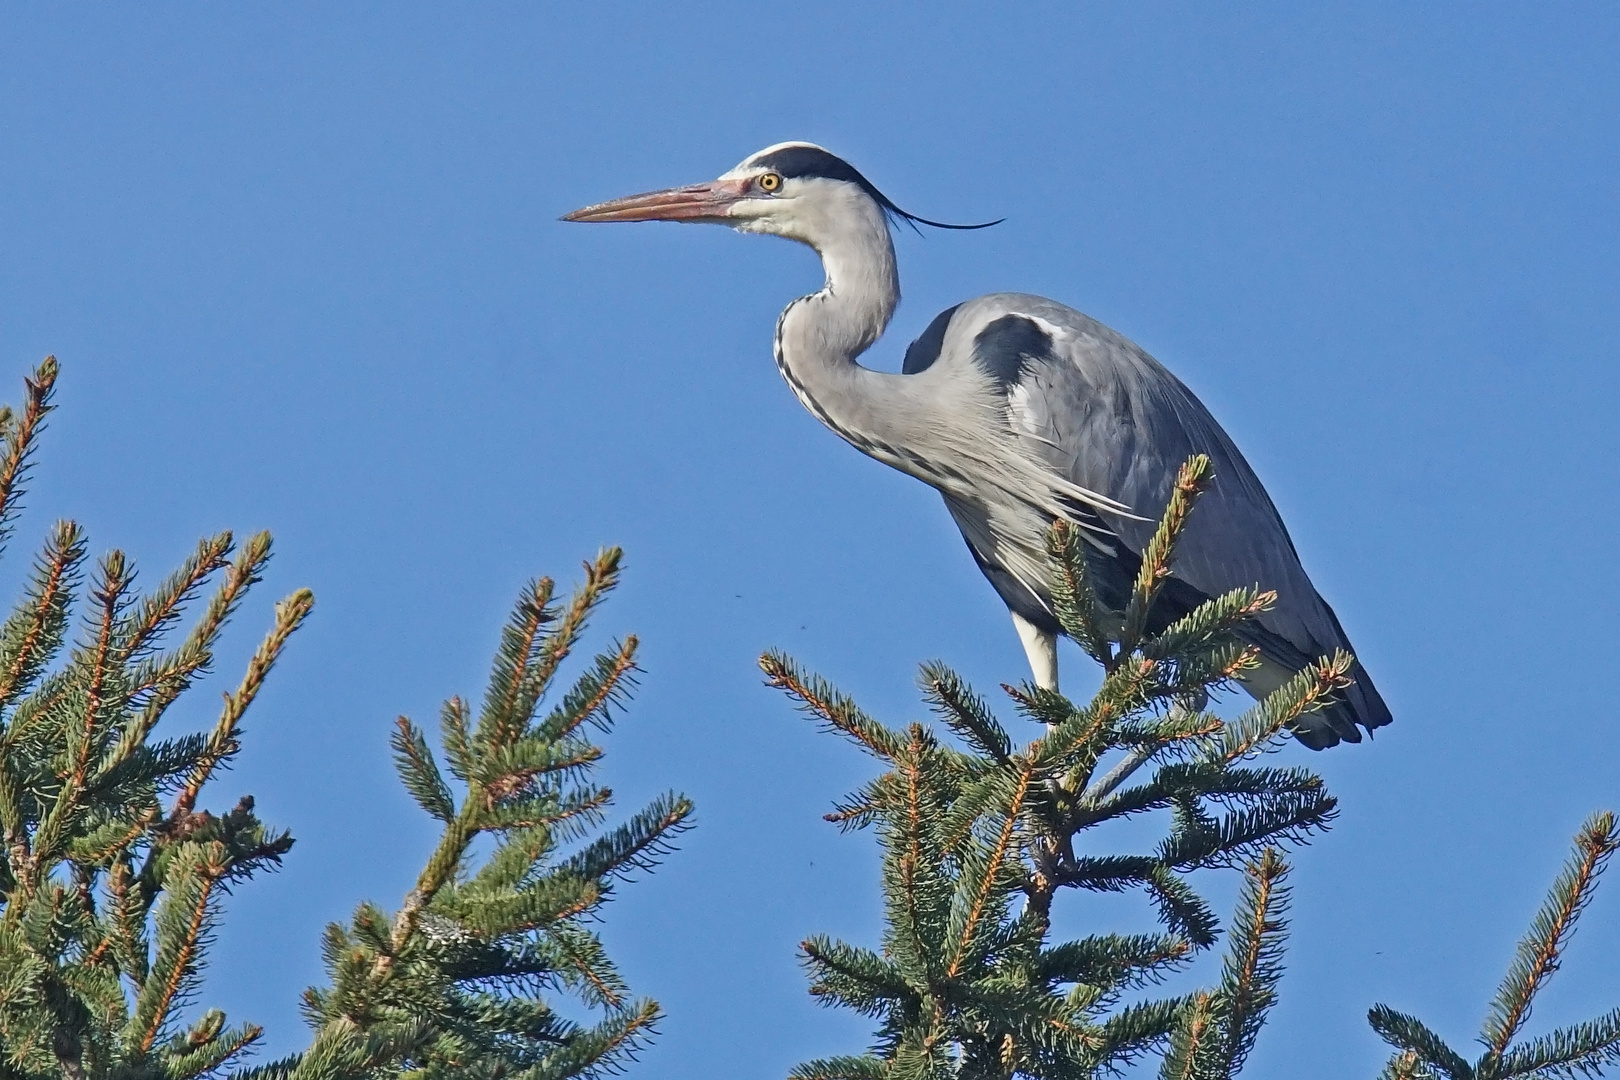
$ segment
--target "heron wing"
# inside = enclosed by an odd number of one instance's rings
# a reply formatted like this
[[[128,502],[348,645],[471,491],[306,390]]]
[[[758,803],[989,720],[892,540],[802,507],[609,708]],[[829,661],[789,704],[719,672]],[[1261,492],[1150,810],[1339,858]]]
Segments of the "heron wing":
[[[1134,518],[1085,506],[1079,513],[1098,519],[1120,542],[1114,559],[1103,558],[1099,585],[1106,593],[1127,590],[1182,462],[1197,452],[1210,456],[1214,478],[1177,547],[1163,605],[1166,619],[1236,587],[1259,586],[1277,591],[1278,602],[1246,633],[1272,666],[1287,670],[1254,681],[1261,690],[1338,648],[1352,649],[1339,621],[1311,584],[1276,507],[1234,443],[1188,388],[1140,347],[1080,312],[1041,297],[996,293],[951,309],[907,353],[907,369],[919,364],[929,351],[975,362],[1006,395],[1009,421],[1033,454],[1074,483],[1123,503],[1142,516]],[[1390,713],[1363,670],[1341,705],[1316,718],[1302,737],[1310,745],[1360,740],[1356,722],[1370,729],[1390,722]]]

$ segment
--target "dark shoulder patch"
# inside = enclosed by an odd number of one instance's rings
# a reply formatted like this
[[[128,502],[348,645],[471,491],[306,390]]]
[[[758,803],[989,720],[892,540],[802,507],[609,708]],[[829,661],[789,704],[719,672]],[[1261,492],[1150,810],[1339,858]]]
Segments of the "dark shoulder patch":
[[[937,360],[942,350],[943,340],[952,317],[961,305],[957,304],[945,310],[935,317],[919,337],[908,346],[903,360],[902,373],[909,375],[924,371]]]
[[[1010,313],[992,321],[975,337],[973,355],[975,362],[1000,383],[1003,389],[1019,381],[1032,361],[1050,357],[1053,343],[1051,337],[1029,318]]]

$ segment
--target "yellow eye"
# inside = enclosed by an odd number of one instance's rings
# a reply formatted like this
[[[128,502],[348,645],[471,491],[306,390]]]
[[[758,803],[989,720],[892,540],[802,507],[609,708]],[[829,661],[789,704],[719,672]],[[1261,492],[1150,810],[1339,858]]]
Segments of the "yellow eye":
[[[768,193],[776,192],[781,187],[782,179],[780,175],[773,172],[768,172],[759,176],[756,181],[757,186],[762,190]]]

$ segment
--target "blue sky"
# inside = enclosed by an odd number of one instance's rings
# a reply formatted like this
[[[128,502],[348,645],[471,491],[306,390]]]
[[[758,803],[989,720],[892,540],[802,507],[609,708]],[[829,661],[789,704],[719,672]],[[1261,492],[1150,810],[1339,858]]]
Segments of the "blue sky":
[[[1620,312],[1620,12],[1611,4],[880,5],[828,4],[10,6],[0,17],[0,367],[12,401],[25,368],[54,351],[66,370],[40,470],[0,582],[12,591],[51,519],[72,515],[157,577],[213,529],[273,530],[280,555],[213,681],[176,715],[177,727],[204,725],[281,593],[311,585],[319,607],[251,716],[247,750],[213,797],[223,807],[244,791],[299,838],[284,872],[234,896],[204,1000],[268,1026],[272,1051],[304,1045],[295,995],[319,976],[317,933],[366,897],[397,904],[434,837],[390,773],[385,744],[395,714],[431,719],[443,696],[478,693],[505,609],[526,576],[570,573],[602,543],[627,548],[628,583],[599,621],[600,640],[633,631],[645,641],[643,689],[610,743],[605,775],[627,809],[670,786],[696,799],[700,825],[658,875],[623,892],[604,930],[635,988],[664,1002],[670,1017],[638,1076],[780,1076],[795,1060],[860,1048],[866,1025],[809,1002],[794,945],[815,931],[875,944],[880,902],[870,837],[842,837],[818,818],[870,765],[761,686],[754,657],[784,647],[894,722],[919,717],[914,665],[944,658],[985,690],[1025,674],[1015,637],[932,492],[847,448],[799,407],[769,360],[776,312],[821,280],[808,250],[710,227],[568,227],[556,215],[609,196],[710,177],[776,140],[811,139],[842,153],[904,207],[937,219],[1008,218],[996,230],[897,239],[906,303],[868,362],[888,368],[937,310],[984,291],[1036,291],[1074,305],[1134,338],[1185,378],[1247,452],[1397,716],[1374,744],[1286,756],[1321,770],[1344,804],[1336,829],[1298,856],[1290,973],[1250,1074],[1367,1077],[1384,1057],[1363,1016],[1375,1000],[1413,1011],[1464,1044],[1581,819],[1620,800],[1614,693]],[[1620,883],[1610,883],[1533,1021],[1538,1031],[1615,1005]],[[1071,918],[1125,931],[1150,924],[1144,904],[1076,900]]]

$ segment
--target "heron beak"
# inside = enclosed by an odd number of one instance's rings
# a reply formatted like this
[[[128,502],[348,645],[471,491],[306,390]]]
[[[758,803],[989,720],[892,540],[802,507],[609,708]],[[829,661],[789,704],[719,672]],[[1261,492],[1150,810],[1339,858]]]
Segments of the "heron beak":
[[[749,179],[723,179],[705,183],[634,195],[582,208],[563,216],[560,220],[575,222],[677,221],[719,223],[727,222],[727,210],[746,195],[750,183]]]

